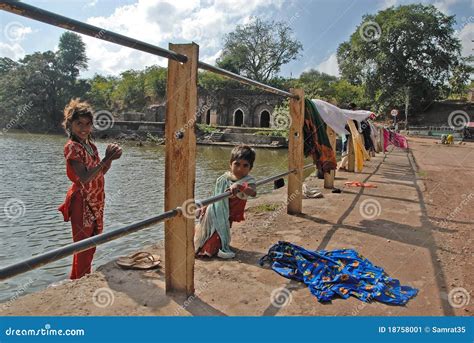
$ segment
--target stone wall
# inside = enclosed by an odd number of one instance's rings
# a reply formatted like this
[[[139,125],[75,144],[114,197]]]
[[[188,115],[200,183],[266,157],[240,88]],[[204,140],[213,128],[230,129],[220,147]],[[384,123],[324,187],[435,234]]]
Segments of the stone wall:
[[[216,126],[260,127],[273,127],[272,122],[272,115],[276,106],[282,103],[283,97],[269,93],[263,92],[244,90],[223,90],[215,92],[210,92],[204,89],[200,88],[198,94],[198,107],[196,115],[196,119],[197,123],[203,123]],[[155,104],[148,107],[145,113],[132,112],[124,113],[122,117],[126,121],[150,121],[165,122],[166,102]]]

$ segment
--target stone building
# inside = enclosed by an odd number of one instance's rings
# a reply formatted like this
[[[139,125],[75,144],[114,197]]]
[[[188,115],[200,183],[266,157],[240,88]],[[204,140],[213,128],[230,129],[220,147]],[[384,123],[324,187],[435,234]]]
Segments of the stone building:
[[[197,123],[204,123],[209,125],[218,126],[255,127],[269,128],[273,127],[272,122],[272,117],[275,107],[283,102],[284,98],[280,96],[270,93],[247,90],[221,90],[213,93],[199,87],[198,94],[198,102],[196,118]],[[134,120],[164,122],[166,110],[166,105],[165,102],[149,106],[145,113],[125,113],[123,117],[126,121]]]

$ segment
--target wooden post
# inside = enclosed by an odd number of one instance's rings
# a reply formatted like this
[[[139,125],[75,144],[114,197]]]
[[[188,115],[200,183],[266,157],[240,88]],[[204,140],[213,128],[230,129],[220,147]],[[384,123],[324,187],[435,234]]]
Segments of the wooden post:
[[[288,179],[288,183],[287,214],[297,214],[302,213],[302,190],[303,174],[304,152],[304,139],[302,130],[304,122],[304,89],[290,89],[291,93],[299,96],[299,99],[290,98],[290,119],[291,117],[289,132],[288,160],[289,170],[297,169],[296,173],[289,174]]]
[[[355,152],[352,134],[349,136],[348,147],[348,171],[350,172],[354,172],[355,170]]]
[[[165,211],[194,202],[196,143],[194,124],[196,118],[197,96],[197,65],[199,53],[199,45],[193,44],[169,44],[169,50],[188,56],[188,61],[184,64],[169,58],[168,67],[166,117],[165,131],[166,137],[165,182]],[[166,292],[174,291],[189,296],[194,293],[194,215],[181,215],[165,222],[165,268]]]
[[[330,189],[334,188],[335,170],[331,170],[329,173],[325,173],[324,176],[324,188],[329,189]],[[327,126],[327,134],[332,148],[334,152],[335,155],[336,153],[336,134],[331,127]]]
[[[380,127],[379,130],[379,143],[381,147],[381,152],[385,153],[384,144],[384,131],[383,127]]]

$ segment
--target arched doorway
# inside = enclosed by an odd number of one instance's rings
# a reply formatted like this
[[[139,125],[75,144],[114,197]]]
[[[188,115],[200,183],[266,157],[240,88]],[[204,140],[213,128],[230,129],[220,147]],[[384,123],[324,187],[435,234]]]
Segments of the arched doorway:
[[[260,113],[260,127],[265,128],[269,128],[270,126],[270,113],[266,110],[265,110]]]
[[[208,110],[207,110],[205,119],[205,123],[208,125],[210,125],[210,121],[211,111],[210,109]]]
[[[242,110],[239,109],[234,112],[234,126],[239,126],[239,127],[243,125],[243,114]]]

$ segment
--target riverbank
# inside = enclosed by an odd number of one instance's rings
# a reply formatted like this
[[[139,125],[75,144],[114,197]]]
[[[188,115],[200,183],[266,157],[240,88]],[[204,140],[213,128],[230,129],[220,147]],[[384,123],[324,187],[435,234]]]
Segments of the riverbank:
[[[0,306],[0,315],[226,315],[362,315],[400,316],[423,315],[472,315],[472,304],[457,307],[448,294],[457,287],[471,291],[473,283],[472,266],[472,238],[470,229],[473,223],[473,215],[469,208],[474,200],[474,163],[472,157],[474,143],[458,146],[442,146],[430,140],[412,138],[410,152],[395,149],[384,156],[379,154],[370,161],[361,174],[338,172],[335,185],[344,191],[339,195],[323,189],[324,199],[304,199],[302,216],[290,216],[286,215],[286,187],[250,203],[246,212],[247,220],[233,227],[232,245],[237,254],[235,259],[230,261],[215,259],[196,261],[195,270],[196,296],[187,299],[177,296],[165,296],[164,269],[152,271],[131,271],[119,269],[113,261],[100,267],[89,276],[10,301]],[[355,249],[402,283],[420,289],[419,294],[404,307],[385,305],[377,302],[366,304],[354,298],[335,300],[328,304],[318,303],[303,284],[285,279],[266,267],[259,267],[258,259],[265,254],[270,246],[280,240],[284,240],[312,249],[331,249],[350,248]],[[374,183],[378,188],[343,188],[344,182],[353,180]],[[287,289],[282,294],[287,301],[281,307],[270,299],[282,287]],[[145,250],[164,256],[163,246],[157,244]],[[310,176],[305,181],[310,186],[322,186],[322,181]],[[375,216],[363,207],[369,201],[376,206]]]

